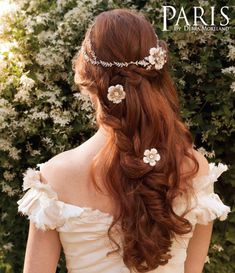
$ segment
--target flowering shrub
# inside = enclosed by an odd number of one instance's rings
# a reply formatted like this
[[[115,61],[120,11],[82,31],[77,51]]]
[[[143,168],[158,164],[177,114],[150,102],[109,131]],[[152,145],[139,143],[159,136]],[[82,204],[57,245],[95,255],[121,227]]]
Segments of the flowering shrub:
[[[181,98],[181,110],[182,116],[193,134],[198,148],[209,159],[228,164],[229,170],[223,177],[222,183],[215,183],[215,191],[220,193],[226,203],[232,207],[235,195],[232,189],[235,184],[234,154],[235,148],[233,141],[235,128],[233,101],[235,94],[235,84],[234,80],[235,68],[232,64],[235,58],[235,50],[231,36],[232,32],[209,31],[193,32],[174,31],[171,25],[168,32],[162,32],[162,6],[165,1],[151,1],[83,0],[55,0],[51,1],[41,0],[14,0],[10,11],[1,15],[0,38],[0,151],[1,170],[0,174],[1,204],[2,209],[0,235],[1,240],[0,255],[0,272],[22,272],[25,246],[27,239],[27,231],[28,220],[18,216],[16,202],[22,193],[22,173],[29,167],[46,161],[54,155],[79,145],[93,134],[95,121],[92,105],[88,98],[80,94],[73,83],[72,59],[79,48],[85,31],[92,18],[102,11],[118,7],[128,7],[142,10],[151,20],[158,35],[169,44],[171,71]],[[216,222],[205,269],[206,273],[218,272],[225,273],[235,272],[234,255],[235,236],[233,232],[235,224],[235,215],[231,213],[226,222]],[[194,3],[186,1],[178,1],[178,8],[182,5],[189,8]],[[65,272],[63,253],[58,267],[61,273]],[[194,1],[196,5],[207,7],[209,1]]]

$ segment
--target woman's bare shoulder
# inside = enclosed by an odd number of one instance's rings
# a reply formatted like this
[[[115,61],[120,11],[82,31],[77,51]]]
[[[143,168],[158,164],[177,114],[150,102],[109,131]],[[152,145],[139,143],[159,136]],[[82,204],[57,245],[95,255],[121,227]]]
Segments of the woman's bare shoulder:
[[[78,157],[75,157],[76,151],[78,150],[77,148],[73,148],[73,149],[62,152],[54,156],[46,162],[45,162],[41,168],[40,172],[42,180],[42,182],[52,184],[57,184],[61,181],[66,180],[72,175],[74,169],[75,161]],[[78,161],[77,159],[77,163],[79,163]]]
[[[94,134],[94,135],[78,146],[72,149],[63,152],[56,155],[46,162],[43,165],[40,172],[42,182],[51,184],[52,187],[58,192],[60,196],[64,196],[63,195],[66,190],[68,195],[70,190],[71,192],[71,188],[79,188],[77,184],[81,181],[85,183],[89,170],[91,164],[94,157],[99,150],[102,146],[104,142],[100,135]]]
[[[42,165],[40,169],[40,175],[42,183],[47,183],[51,185],[56,192],[57,192],[59,196],[62,196],[64,191],[71,187],[68,185],[76,179],[81,174],[83,170],[81,156],[78,147],[62,152],[54,156]]]
[[[194,156],[198,163],[199,164],[199,168],[197,173],[195,176],[195,177],[207,175],[209,172],[209,163],[205,156],[200,152],[193,148],[191,148],[188,152]],[[193,161],[187,157],[183,162],[182,165],[182,173],[191,171],[194,166]]]

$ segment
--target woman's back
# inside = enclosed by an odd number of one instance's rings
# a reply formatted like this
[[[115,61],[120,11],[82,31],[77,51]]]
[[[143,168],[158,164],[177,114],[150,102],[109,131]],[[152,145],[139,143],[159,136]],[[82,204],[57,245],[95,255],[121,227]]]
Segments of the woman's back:
[[[47,162],[44,166],[41,177],[42,182],[46,183],[50,183],[58,194],[59,199],[67,203],[83,207],[93,207],[105,212],[112,214],[116,212],[113,206],[112,201],[107,194],[102,186],[102,178],[98,178],[100,174],[96,173],[97,180],[104,191],[104,193],[98,193],[94,187],[91,180],[90,169],[92,160],[104,144],[106,140],[105,131],[100,130],[88,140],[76,148],[67,151],[57,155]]]
[[[100,128],[95,135],[77,148],[67,151],[57,155],[47,162],[40,165],[40,172],[31,169],[25,174],[24,183],[25,188],[31,188],[19,202],[19,211],[29,216],[31,223],[31,228],[39,235],[35,236],[41,239],[42,235],[40,229],[50,232],[54,229],[58,233],[60,242],[66,257],[66,265],[69,273],[75,273],[79,272],[88,273],[119,273],[132,272],[124,265],[122,257],[122,252],[109,257],[106,256],[107,252],[112,250],[113,246],[108,239],[107,234],[108,228],[113,219],[116,209],[110,196],[105,196],[97,192],[92,185],[89,171],[90,163],[94,157],[104,144],[106,140],[105,132]],[[217,176],[225,170],[224,165],[212,168],[213,164],[208,165],[207,160],[199,153],[193,150],[199,162],[199,170],[197,175],[194,180],[195,187],[199,202],[196,208],[189,213],[186,217],[193,224],[194,228],[197,223],[202,224],[206,224],[218,217],[225,217],[229,210],[229,208],[223,204],[216,194],[211,194],[211,190],[205,196],[204,190],[212,186]],[[180,236],[177,235],[173,242],[171,249],[171,254],[173,257],[166,266],[160,266],[155,270],[148,272],[161,273],[184,273],[185,263],[187,257],[188,245],[193,234],[193,230],[187,234]],[[184,209],[184,204],[181,198],[176,198],[175,207],[175,211],[180,214]],[[122,236],[118,223],[116,226],[118,232],[112,234],[118,243],[122,244]],[[190,165],[186,162],[182,168],[185,172]],[[102,178],[99,184],[102,189]],[[48,271],[43,272],[52,272],[47,265]],[[30,272],[25,267],[24,272]],[[25,259],[27,262],[27,253]],[[43,183],[47,184],[42,187]],[[30,245],[30,237],[28,243]]]
[[[113,201],[105,190],[104,186],[102,184],[102,177],[100,177],[99,168],[96,168],[96,178],[104,193],[97,192],[92,183],[90,171],[91,163],[93,159],[104,145],[107,140],[108,134],[102,127],[92,137],[81,145],[73,149],[64,152],[57,155],[48,161],[45,164],[41,172],[41,181],[44,183],[49,183],[57,193],[60,200],[67,203],[83,207],[93,207],[109,214],[114,215],[117,210]],[[208,162],[205,157],[194,149],[190,152],[192,152],[196,157],[199,162],[199,169],[196,176],[200,176],[207,175],[209,170]],[[182,173],[189,172],[191,171],[191,166],[190,161],[186,158],[181,168]]]

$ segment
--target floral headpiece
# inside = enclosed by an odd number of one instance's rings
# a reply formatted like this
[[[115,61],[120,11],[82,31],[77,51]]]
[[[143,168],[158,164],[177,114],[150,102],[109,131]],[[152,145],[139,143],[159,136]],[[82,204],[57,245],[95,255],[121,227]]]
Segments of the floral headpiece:
[[[121,67],[126,67],[132,64],[146,68],[146,70],[150,70],[153,65],[155,69],[158,70],[162,69],[164,65],[167,61],[167,57],[166,50],[159,46],[150,48],[149,52],[149,56],[145,57],[141,60],[126,62],[117,62],[119,61],[108,62],[101,60],[97,60],[97,58],[92,48],[90,40],[88,40],[89,45],[90,43],[90,48],[89,52],[91,56],[92,57],[89,57],[84,47],[84,45],[81,46],[81,52],[83,53],[84,59],[94,65],[100,65],[104,67],[110,67],[114,66]]]
[[[157,38],[157,46],[149,49],[149,55],[140,60],[127,62],[119,62],[117,61],[109,62],[102,60],[98,60],[93,48],[90,37],[89,39],[88,37],[86,41],[89,49],[85,50],[83,43],[80,50],[81,51],[84,57],[85,61],[89,62],[94,65],[100,65],[104,67],[110,67],[114,66],[121,67],[126,67],[132,64],[146,68],[146,70],[149,70],[154,66],[155,69],[158,70],[162,69],[164,65],[167,61],[167,54],[166,50],[159,45],[159,40],[156,34],[155,34]],[[91,36],[91,29],[94,24],[94,22],[90,28],[90,35],[88,36]],[[88,50],[89,56],[87,53]]]

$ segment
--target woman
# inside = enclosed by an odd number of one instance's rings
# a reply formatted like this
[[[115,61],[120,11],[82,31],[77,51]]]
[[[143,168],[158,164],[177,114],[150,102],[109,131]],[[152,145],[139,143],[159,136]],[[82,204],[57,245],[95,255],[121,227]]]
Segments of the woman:
[[[87,31],[81,49],[74,60],[75,81],[82,91],[90,96],[95,106],[98,130],[91,138],[78,147],[58,154],[45,163],[39,164],[40,170],[28,169],[24,176],[24,190],[28,190],[18,203],[20,212],[28,216],[30,220],[29,232],[24,265],[24,273],[55,273],[62,247],[65,254],[68,273],[99,273],[150,272],[159,273],[201,273],[208,251],[214,218],[224,220],[230,210],[213,191],[213,184],[223,171],[228,170],[226,165],[209,163],[204,156],[195,150],[192,136],[180,118],[177,94],[168,71],[168,53],[166,43],[158,39],[150,22],[140,13],[125,9],[115,9],[98,15]]]

